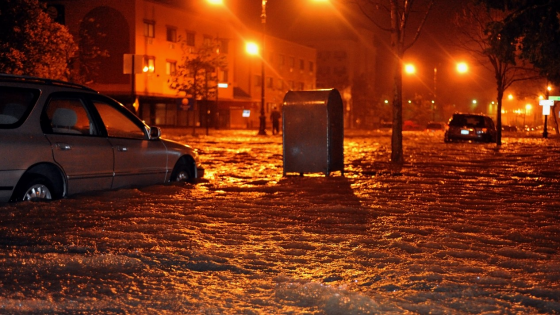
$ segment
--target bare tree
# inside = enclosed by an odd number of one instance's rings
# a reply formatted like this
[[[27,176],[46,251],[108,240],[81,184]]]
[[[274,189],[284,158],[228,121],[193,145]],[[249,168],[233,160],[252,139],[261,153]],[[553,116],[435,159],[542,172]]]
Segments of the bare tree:
[[[221,43],[218,39],[214,40],[207,39],[193,55],[190,50],[185,40],[181,42],[183,53],[182,62],[178,65],[176,74],[171,77],[169,84],[170,88],[182,93],[187,97],[191,97],[194,102],[193,107],[196,112],[197,100],[202,99],[207,99],[216,93],[218,86],[218,76],[216,71],[217,67],[223,70],[227,68],[227,63],[224,55],[219,53]],[[193,123],[193,136],[195,133],[195,123]]]
[[[399,164],[404,163],[402,130],[403,124],[402,83],[402,62],[405,52],[415,43],[418,38],[429,13],[435,1],[432,0],[350,0],[356,4],[364,15],[376,26],[380,29],[391,33],[391,45],[392,53],[396,66],[393,77],[392,132],[392,146],[391,161]],[[381,22],[382,18],[390,16],[390,22],[386,26]],[[414,29],[412,37],[407,37],[407,32],[410,28]]]
[[[496,79],[497,99],[497,133],[496,144],[501,145],[502,126],[501,117],[503,99],[504,91],[514,83],[518,81],[535,79],[539,78],[538,73],[531,67],[519,58],[519,53],[516,41],[504,40],[499,30],[502,30],[504,20],[507,16],[509,12],[486,8],[486,6],[469,3],[457,18],[456,23],[460,33],[458,45],[475,57],[478,62],[493,73]]]

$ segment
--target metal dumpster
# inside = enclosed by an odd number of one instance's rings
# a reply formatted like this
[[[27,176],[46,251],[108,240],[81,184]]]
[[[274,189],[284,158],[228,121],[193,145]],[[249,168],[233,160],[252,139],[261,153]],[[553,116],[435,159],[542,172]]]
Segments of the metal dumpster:
[[[283,131],[283,174],[295,172],[300,174],[322,172],[328,177],[332,171],[340,171],[344,176],[343,145],[343,103],[339,92],[335,89],[327,90],[290,91],[284,96],[282,125]]]

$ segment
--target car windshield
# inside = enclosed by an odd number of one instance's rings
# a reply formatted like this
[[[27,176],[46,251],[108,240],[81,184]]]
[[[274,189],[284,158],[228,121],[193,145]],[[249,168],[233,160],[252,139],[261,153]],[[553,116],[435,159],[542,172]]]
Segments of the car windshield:
[[[468,115],[455,115],[451,121],[449,126],[462,127],[470,127],[475,128],[480,127],[484,127],[485,125],[484,117],[480,116]]]
[[[27,115],[36,101],[39,94],[37,90],[8,87],[0,87],[0,127],[11,127],[16,126],[25,119]]]

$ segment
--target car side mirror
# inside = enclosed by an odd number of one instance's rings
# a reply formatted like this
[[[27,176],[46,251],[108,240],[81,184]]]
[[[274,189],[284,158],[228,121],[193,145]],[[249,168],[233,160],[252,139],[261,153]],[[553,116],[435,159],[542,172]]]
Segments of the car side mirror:
[[[161,136],[161,129],[159,127],[151,126],[149,128],[149,138],[152,139],[159,139]]]

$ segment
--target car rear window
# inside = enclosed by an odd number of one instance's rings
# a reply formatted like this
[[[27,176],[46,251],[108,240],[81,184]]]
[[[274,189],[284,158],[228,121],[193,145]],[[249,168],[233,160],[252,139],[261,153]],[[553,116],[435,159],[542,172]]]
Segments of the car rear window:
[[[480,116],[464,115],[455,115],[449,124],[451,125],[449,126],[462,127],[474,127],[472,128],[480,127],[484,127],[485,125],[484,117]]]
[[[21,88],[7,87],[0,87],[0,128],[12,128],[20,125],[25,119],[31,110],[39,95],[39,90]]]

